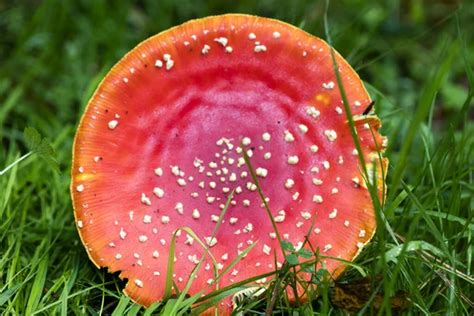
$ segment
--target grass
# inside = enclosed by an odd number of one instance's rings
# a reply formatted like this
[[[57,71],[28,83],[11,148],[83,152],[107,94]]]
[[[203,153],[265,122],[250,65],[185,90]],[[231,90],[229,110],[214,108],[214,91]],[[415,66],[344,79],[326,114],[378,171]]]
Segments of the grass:
[[[373,282],[372,294],[359,314],[377,313],[369,305],[381,297],[380,314],[391,314],[391,297],[401,290],[408,295],[410,304],[403,314],[438,314],[467,315],[473,313],[473,205],[474,130],[472,100],[474,92],[474,49],[472,4],[451,5],[447,2],[434,2],[424,6],[422,1],[398,2],[339,1],[329,3],[325,30],[324,15],[327,1],[241,1],[237,3],[225,1],[154,1],[126,2],[45,0],[41,2],[29,1],[0,5],[0,83],[0,313],[8,315],[91,314],[131,315],[153,313],[134,304],[120,292],[124,284],[116,277],[96,268],[90,263],[76,233],[68,190],[72,140],[79,117],[90,95],[107,70],[127,51],[146,37],[191,18],[228,12],[252,13],[282,19],[321,37],[330,37],[333,45],[358,71],[376,102],[376,110],[383,123],[383,132],[390,140],[386,155],[390,160],[387,183],[388,196],[382,208],[378,208],[378,229],[374,238],[339,282],[358,282],[363,273],[374,280],[381,275],[382,282]],[[326,280],[323,270],[314,272],[315,282],[319,282],[319,296],[310,304],[290,306],[281,288],[294,281],[294,270],[284,267],[266,292],[257,297],[242,298],[240,310],[248,313],[263,314],[271,302],[274,313],[324,314],[343,315],[347,313],[331,302],[330,295],[334,285]],[[168,303],[152,307],[158,311],[182,310],[190,301],[183,297],[180,302],[173,298]],[[219,289],[208,298],[215,299],[226,293],[235,293],[236,289]],[[303,260],[305,254],[292,252],[290,245],[286,245],[286,252]],[[22,133],[30,125],[44,136],[44,140],[33,132]]]

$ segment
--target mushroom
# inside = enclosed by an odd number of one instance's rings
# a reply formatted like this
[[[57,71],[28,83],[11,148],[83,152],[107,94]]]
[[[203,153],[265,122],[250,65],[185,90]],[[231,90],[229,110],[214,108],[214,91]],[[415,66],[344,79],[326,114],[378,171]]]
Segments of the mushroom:
[[[231,14],[194,20],[156,35],[142,42],[117,63],[100,84],[89,102],[79,125],[74,143],[71,188],[75,218],[80,237],[92,262],[98,267],[107,267],[110,272],[120,271],[120,278],[129,279],[123,291],[137,303],[147,306],[163,298],[170,244],[173,233],[187,225],[206,245],[207,251],[186,232],[177,235],[173,280],[181,290],[201,256],[206,255],[202,266],[188,293],[192,295],[204,288],[208,292],[276,269],[274,260],[281,264],[284,260],[275,233],[243,157],[244,149],[257,173],[257,177],[282,238],[295,245],[302,245],[307,234],[310,243],[324,255],[352,261],[374,234],[376,223],[371,197],[360,171],[359,158],[353,142],[333,69],[329,46],[322,40],[280,21],[247,15]],[[380,122],[375,115],[364,115],[364,107],[372,102],[359,77],[346,61],[336,52],[336,60],[353,116],[364,157],[370,168],[385,168],[388,162],[377,153],[386,147],[386,139],[379,134]],[[254,248],[231,269],[216,282],[208,252],[218,261],[218,272],[222,272],[247,246],[254,244]],[[326,269],[336,278],[346,267],[340,260],[326,259]],[[234,194],[216,236],[212,233],[223,207],[233,190]],[[217,307],[221,314],[230,314],[232,303],[226,298]],[[381,192],[384,179],[381,172],[377,172],[377,186]]]

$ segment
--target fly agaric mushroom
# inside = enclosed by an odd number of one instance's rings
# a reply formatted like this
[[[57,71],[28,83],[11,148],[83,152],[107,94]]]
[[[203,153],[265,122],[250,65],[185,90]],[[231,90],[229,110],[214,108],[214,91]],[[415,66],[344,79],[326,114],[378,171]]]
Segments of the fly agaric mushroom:
[[[191,21],[145,40],[116,64],[101,83],[89,102],[79,126],[74,144],[71,188],[77,227],[90,259],[99,267],[106,267],[112,272],[120,271],[120,277],[128,279],[124,292],[141,305],[147,306],[163,298],[171,237],[180,227],[189,226],[207,245],[208,250],[217,261],[219,273],[249,245],[258,244],[217,282],[208,256],[188,292],[192,295],[204,288],[208,292],[248,278],[275,270],[284,260],[273,228],[242,155],[245,148],[261,185],[280,235],[285,240],[301,248],[306,236],[311,245],[325,255],[351,261],[374,234],[376,224],[371,198],[363,176],[336,80],[329,46],[325,42],[283,22],[253,16],[230,14]],[[388,162],[378,154],[385,148],[386,139],[379,134],[380,122],[373,114],[365,115],[364,109],[371,101],[359,77],[346,61],[336,53],[337,62],[367,166],[378,168],[376,184],[381,195],[384,179],[381,170]],[[183,288],[191,272],[205,251],[190,235],[183,231],[177,238],[173,278],[178,287]],[[346,267],[340,260],[326,259],[326,269],[336,278]],[[216,236],[211,235],[228,196],[233,190],[234,194]],[[231,312],[231,301],[225,300],[217,306],[222,315]]]

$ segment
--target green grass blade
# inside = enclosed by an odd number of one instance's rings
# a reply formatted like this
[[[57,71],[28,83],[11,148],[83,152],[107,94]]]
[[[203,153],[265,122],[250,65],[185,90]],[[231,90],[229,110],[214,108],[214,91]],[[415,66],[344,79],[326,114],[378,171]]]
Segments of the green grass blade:
[[[126,310],[128,306],[131,301],[130,298],[124,295],[122,295],[119,300],[117,305],[113,311],[112,314],[112,316],[119,316],[124,315]]]
[[[33,313],[37,309],[44,290],[44,285],[46,280],[47,274],[47,270],[49,263],[48,257],[43,257],[39,263],[36,269],[36,275],[33,282],[29,297],[28,298],[28,303],[26,307],[26,314],[29,315]]]
[[[392,177],[389,195],[389,201],[396,192],[400,185],[406,166],[409,161],[410,150],[412,146],[415,137],[421,124],[426,117],[434,103],[437,94],[449,71],[455,56],[458,51],[458,46],[453,42],[447,49],[447,54],[442,60],[433,75],[427,80],[427,84],[422,93],[415,112],[408,128],[395,168],[392,173]]]

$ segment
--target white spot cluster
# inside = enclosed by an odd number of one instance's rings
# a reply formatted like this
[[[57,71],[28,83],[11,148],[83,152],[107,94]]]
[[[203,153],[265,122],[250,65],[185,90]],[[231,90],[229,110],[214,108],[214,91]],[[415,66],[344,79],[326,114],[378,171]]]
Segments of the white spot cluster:
[[[280,210],[278,213],[278,215],[274,217],[274,221],[277,223],[281,223],[285,221],[286,216],[286,212],[284,210]]]
[[[284,185],[286,189],[290,189],[293,188],[293,187],[295,183],[293,179],[290,178],[286,180]]]
[[[163,62],[159,59],[158,58],[155,62],[155,67],[160,68],[164,67],[163,66]]]
[[[175,63],[174,60],[171,59],[171,57],[167,58],[164,54],[164,57],[163,57],[165,61],[166,62],[165,67],[167,71],[171,70],[171,67],[172,69]]]
[[[228,39],[225,37],[217,37],[219,38],[215,38],[214,41],[218,43],[224,47],[226,47],[228,43]]]
[[[159,198],[163,198],[165,193],[164,190],[158,187],[156,187],[153,189],[153,193]]]
[[[139,279],[135,279],[134,282],[137,287],[142,288],[143,288],[144,284],[142,283],[144,282]]]
[[[266,46],[261,44],[257,45],[255,45],[254,50],[255,53],[266,52],[267,50]]]
[[[325,129],[324,134],[327,138],[328,140],[332,142],[336,140],[337,136],[337,135],[336,131],[332,130],[326,130]]]
[[[151,206],[151,201],[149,197],[147,197],[145,193],[142,193],[141,198],[141,203],[147,205],[147,206]]]
[[[263,246],[262,252],[267,255],[270,255],[271,253],[271,247],[265,244]]]
[[[288,157],[288,164],[291,165],[296,165],[299,161],[299,159],[297,155],[292,155]]]
[[[201,54],[204,55],[208,54],[211,48],[209,45],[205,44],[201,50]]]
[[[335,87],[335,83],[332,81],[328,81],[330,82],[324,83],[323,82],[322,87],[327,90],[331,90]]]
[[[290,131],[286,130],[284,133],[284,140],[289,143],[290,142],[294,142],[295,140],[294,136],[293,135]]]
[[[206,243],[209,247],[212,247],[217,244],[217,239],[214,237],[206,237],[204,238]]]
[[[118,121],[116,120],[112,120],[108,122],[108,127],[110,130],[114,130],[118,125]]]
[[[163,176],[163,169],[159,167],[157,167],[154,171],[155,175],[159,176],[159,177]]]
[[[318,110],[313,106],[308,106],[306,109],[306,113],[309,117],[310,116],[315,119],[319,117],[320,115],[320,111]]]
[[[307,126],[303,124],[299,124],[298,127],[300,131],[300,132],[304,134],[308,132],[308,128]]]

